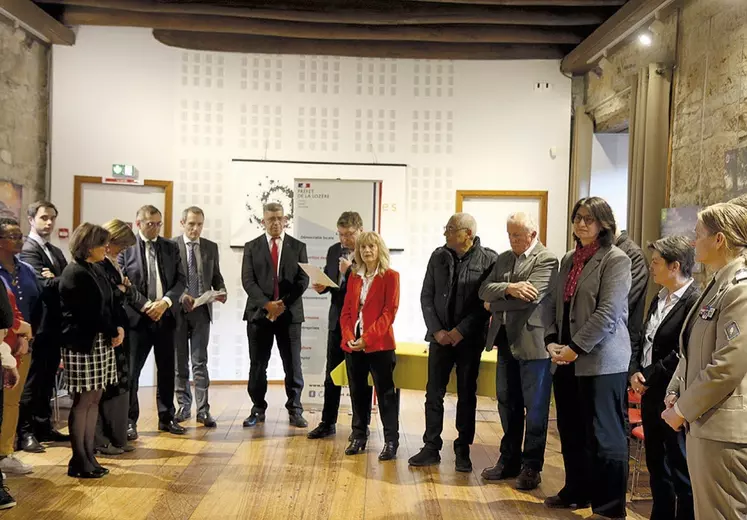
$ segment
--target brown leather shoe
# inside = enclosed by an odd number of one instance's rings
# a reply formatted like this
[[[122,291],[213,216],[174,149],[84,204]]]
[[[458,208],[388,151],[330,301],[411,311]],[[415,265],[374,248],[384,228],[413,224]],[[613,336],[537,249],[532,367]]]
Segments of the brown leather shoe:
[[[507,468],[502,461],[498,461],[493,467],[484,469],[481,474],[482,478],[489,481],[498,481],[517,477],[520,473],[519,469]]]
[[[541,477],[540,472],[530,468],[524,467],[521,472],[516,481],[516,490],[533,490],[537,488],[541,482]]]

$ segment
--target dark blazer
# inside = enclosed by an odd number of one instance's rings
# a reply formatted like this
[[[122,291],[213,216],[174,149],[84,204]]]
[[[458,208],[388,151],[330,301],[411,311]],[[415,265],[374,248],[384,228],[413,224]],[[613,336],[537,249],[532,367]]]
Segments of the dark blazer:
[[[89,353],[93,350],[96,337],[100,332],[107,341],[118,336],[117,327],[126,327],[126,321],[121,313],[117,312],[114,299],[114,287],[99,265],[73,261],[65,269],[60,277],[59,289],[62,313],[62,346],[76,352]]]
[[[264,233],[255,239],[245,244],[242,265],[242,285],[248,296],[243,320],[248,321],[259,321],[265,318],[267,313],[264,306],[273,299],[274,288],[272,259],[266,233]],[[290,319],[290,323],[301,323],[305,320],[302,297],[309,284],[309,277],[297,264],[308,262],[306,244],[285,233],[282,247],[278,277],[280,298],[285,303],[286,311],[279,319]]]
[[[625,253],[631,261],[631,284],[630,291],[628,295],[628,328],[631,344],[634,345],[641,340],[642,335],[644,332],[643,326],[646,296],[650,272],[646,260],[642,250],[628,235],[624,230],[617,239],[615,245]]]
[[[646,386],[650,388],[654,387],[664,391],[672,378],[679,361],[679,336],[686,318],[690,310],[700,296],[700,291],[694,281],[684,293],[660,324],[654,335],[652,351],[652,364],[645,368],[641,365],[643,357],[646,327],[649,321],[656,310],[659,300],[658,295],[651,302],[639,341],[633,344],[633,349],[629,373],[629,377],[637,372],[641,372],[646,380]]]
[[[328,319],[328,330],[335,331],[340,329],[339,323],[349,279],[353,271],[352,265],[347,271],[343,280],[339,288],[328,287],[321,294],[329,293],[331,295]],[[343,255],[342,243],[337,242],[328,249],[324,271],[329,278],[338,284],[340,276],[339,267],[339,260]]]
[[[203,281],[203,289],[206,291],[211,289],[216,290],[226,289],[224,280],[220,270],[218,245],[214,242],[201,237],[199,241],[199,248],[201,265],[201,277]],[[183,234],[172,240],[178,245],[182,266],[184,273],[188,275],[188,254]],[[210,319],[212,322],[212,304],[207,304],[207,308]],[[185,280],[185,294],[187,289]]]
[[[160,237],[156,240],[156,252],[163,295],[171,300],[172,306],[163,316],[169,315],[176,320],[180,307],[179,300],[185,289],[186,281],[186,276],[183,270],[178,247],[174,242]],[[122,273],[130,279],[133,288],[143,295],[148,295],[147,280],[147,266],[145,256],[145,245],[138,233],[136,244],[122,252],[117,259]],[[151,320],[146,315],[140,312],[142,305],[133,304],[133,300],[128,302],[126,309],[130,320],[130,326],[135,328],[141,319]]]
[[[35,271],[42,290],[42,296],[43,306],[38,328],[35,332],[37,336],[48,332],[55,335],[59,334],[61,323],[61,317],[60,298],[58,288],[59,278],[67,265],[67,261],[61,249],[49,243],[50,251],[58,265],[53,264],[44,250],[34,239],[27,237],[18,258],[30,265]],[[54,278],[45,278],[41,274],[43,268],[49,269],[55,276]]]

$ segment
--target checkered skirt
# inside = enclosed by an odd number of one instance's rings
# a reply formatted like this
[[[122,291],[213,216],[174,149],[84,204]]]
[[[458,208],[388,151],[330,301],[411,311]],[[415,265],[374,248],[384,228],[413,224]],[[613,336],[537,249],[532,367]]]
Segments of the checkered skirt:
[[[79,353],[65,348],[61,349],[67,383],[67,387],[70,392],[78,392],[102,389],[117,383],[118,379],[115,353],[113,347],[105,343],[102,335],[99,335],[91,353]]]

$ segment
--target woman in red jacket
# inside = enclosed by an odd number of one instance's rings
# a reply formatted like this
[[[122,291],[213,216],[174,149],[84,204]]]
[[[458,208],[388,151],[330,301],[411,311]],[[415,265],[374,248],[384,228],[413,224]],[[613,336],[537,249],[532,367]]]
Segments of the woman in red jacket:
[[[393,379],[393,373],[396,362],[395,350],[396,346],[392,326],[399,306],[399,273],[391,269],[389,251],[381,237],[376,232],[366,232],[361,234],[356,243],[354,273],[349,281],[340,320],[342,335],[342,349],[344,350],[353,410],[351,442],[345,451],[346,455],[354,455],[365,450],[371,413],[370,392],[367,392],[369,371],[372,376],[377,394],[385,441],[379,460],[391,460],[396,457],[399,436],[398,412],[399,405]]]

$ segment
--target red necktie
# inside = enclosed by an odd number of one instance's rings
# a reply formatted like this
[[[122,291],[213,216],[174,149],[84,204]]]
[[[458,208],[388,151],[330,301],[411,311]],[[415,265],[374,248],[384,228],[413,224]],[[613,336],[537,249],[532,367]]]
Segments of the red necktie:
[[[279,284],[278,275],[279,253],[277,242],[278,238],[273,236],[272,241],[271,254],[273,266],[273,276],[274,288],[273,299],[278,301],[279,297]]]

